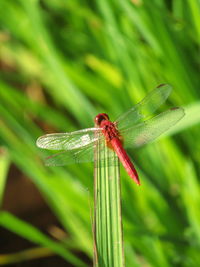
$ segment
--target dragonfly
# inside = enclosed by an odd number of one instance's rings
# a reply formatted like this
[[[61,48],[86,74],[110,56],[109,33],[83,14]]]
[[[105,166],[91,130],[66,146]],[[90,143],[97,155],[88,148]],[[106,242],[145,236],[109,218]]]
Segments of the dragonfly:
[[[46,158],[45,165],[50,166],[61,166],[75,163],[79,163],[95,161],[94,153],[97,142],[104,142],[109,149],[114,150],[126,171],[136,184],[140,186],[140,181],[136,170],[133,163],[125,150],[128,148],[138,148],[153,141],[163,133],[178,122],[184,115],[184,109],[180,107],[173,107],[155,116],[151,117],[151,114],[154,112],[165,102],[172,90],[171,86],[167,84],[161,84],[148,94],[146,96],[142,101],[135,105],[126,112],[120,116],[113,122],[110,121],[109,116],[105,113],[98,114],[95,118],[95,127],[80,130],[72,132],[60,133],[53,133],[44,135],[38,138],[36,142],[37,146],[43,149],[54,150],[59,152]]]

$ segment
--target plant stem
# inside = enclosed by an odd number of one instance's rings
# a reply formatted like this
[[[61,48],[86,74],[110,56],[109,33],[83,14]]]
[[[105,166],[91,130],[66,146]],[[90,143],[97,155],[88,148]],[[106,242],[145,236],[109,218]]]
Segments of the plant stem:
[[[98,266],[101,267],[106,266],[110,266],[119,267],[124,266],[124,259],[123,244],[122,231],[121,208],[120,176],[119,165],[119,161],[114,151],[107,147],[103,141],[102,143],[98,142],[96,147],[95,154],[95,163],[94,176],[95,180],[94,185],[95,206],[94,211],[94,238],[95,242],[94,249],[95,253],[94,266]]]

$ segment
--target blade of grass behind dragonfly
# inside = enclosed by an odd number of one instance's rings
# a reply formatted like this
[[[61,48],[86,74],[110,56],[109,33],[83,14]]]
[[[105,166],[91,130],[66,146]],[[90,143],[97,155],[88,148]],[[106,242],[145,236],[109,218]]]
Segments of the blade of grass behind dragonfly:
[[[1,207],[4,191],[6,180],[8,173],[10,162],[10,160],[7,150],[2,147],[2,149],[0,146],[0,205]]]
[[[99,142],[96,147],[95,156],[96,157],[94,174],[95,178],[94,187],[95,202],[94,219],[94,238],[95,242],[94,247],[94,266],[114,266],[119,267],[124,266],[124,256],[122,234],[121,207],[120,177],[119,168],[119,161],[114,151],[113,151],[106,146],[104,142],[101,143]]]

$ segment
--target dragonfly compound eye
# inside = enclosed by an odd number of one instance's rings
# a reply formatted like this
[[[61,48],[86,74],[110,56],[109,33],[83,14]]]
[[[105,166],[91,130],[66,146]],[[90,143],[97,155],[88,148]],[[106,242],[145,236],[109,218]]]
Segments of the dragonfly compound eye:
[[[102,121],[105,120],[109,120],[109,119],[108,115],[104,113],[102,113],[98,114],[95,118],[95,124],[99,126],[100,126]]]

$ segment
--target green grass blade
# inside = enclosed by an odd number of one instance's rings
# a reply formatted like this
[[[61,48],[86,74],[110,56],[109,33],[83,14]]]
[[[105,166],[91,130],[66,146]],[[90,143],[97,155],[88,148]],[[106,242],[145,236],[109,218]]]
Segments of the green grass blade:
[[[23,250],[19,252],[6,254],[0,254],[0,266],[3,265],[3,266],[13,264],[19,263],[23,261],[26,261],[41,258],[48,257],[54,255],[54,252],[48,248],[42,247],[37,247],[35,248],[34,248]]]
[[[96,152],[95,173],[94,172],[95,177],[95,216],[94,220],[95,250],[95,266],[114,266],[119,267],[124,266],[124,257],[123,244],[122,233],[121,210],[121,199],[120,184],[119,161],[115,153],[110,149],[103,143],[97,145]]]
[[[0,148],[0,204],[1,206],[5,184],[6,179],[9,168],[10,162],[9,156],[7,152],[7,151],[2,148],[1,150]]]
[[[195,102],[185,107],[184,108],[185,115],[181,120],[162,135],[161,134],[161,138],[164,136],[169,136],[178,133],[191,127],[199,124],[200,122],[200,102],[198,101]]]
[[[56,253],[76,266],[86,266],[84,263],[72,254],[61,244],[52,240],[48,237],[46,236],[36,228],[29,224],[12,215],[9,213],[5,212],[1,212],[0,215],[0,225],[17,234],[35,243],[48,248],[55,252]]]

